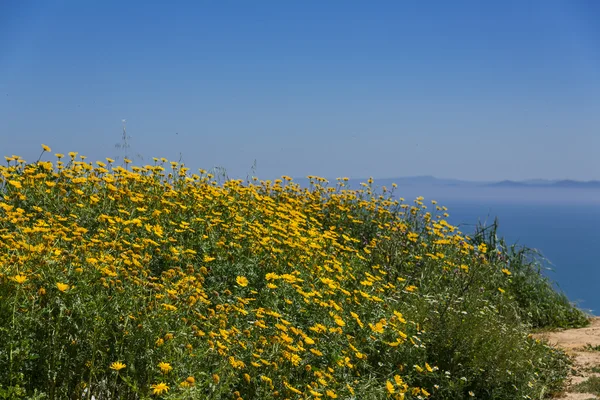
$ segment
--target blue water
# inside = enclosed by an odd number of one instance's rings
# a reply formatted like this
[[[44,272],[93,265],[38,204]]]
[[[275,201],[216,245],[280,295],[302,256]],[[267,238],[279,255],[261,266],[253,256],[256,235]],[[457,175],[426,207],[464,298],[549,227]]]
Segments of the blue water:
[[[447,220],[454,225],[459,225],[463,233],[471,232],[478,221],[487,221],[491,223],[496,215],[499,220],[499,235],[505,237],[508,243],[518,243],[528,247],[538,249],[551,263],[552,271],[545,272],[570,299],[583,309],[600,315],[600,190],[548,189],[453,188],[425,187],[406,187],[400,194],[408,200],[418,195],[426,196],[426,204],[432,199],[438,200],[439,204],[447,206],[450,216]]]
[[[560,205],[506,204],[487,204],[447,202],[450,212],[449,222],[453,224],[468,224],[461,227],[464,232],[471,231],[478,218],[485,222],[487,216],[499,216],[499,235],[505,237],[508,243],[517,243],[540,250],[551,263],[552,270],[545,273],[568,295],[569,299],[577,303],[582,309],[592,309],[596,315],[600,308],[600,259],[597,254],[600,249],[600,236],[598,232],[600,225],[600,207],[591,205],[568,207]],[[488,218],[489,223],[494,218]]]

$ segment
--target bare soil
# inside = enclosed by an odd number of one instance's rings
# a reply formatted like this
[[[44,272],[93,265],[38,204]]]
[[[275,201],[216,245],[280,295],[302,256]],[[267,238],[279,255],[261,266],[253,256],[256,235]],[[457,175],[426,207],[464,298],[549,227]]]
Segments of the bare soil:
[[[574,387],[580,383],[585,381],[594,376],[600,377],[600,374],[590,371],[594,367],[600,368],[600,317],[597,317],[592,320],[590,326],[583,328],[541,333],[534,335],[538,338],[547,340],[551,344],[556,346],[566,351],[569,355],[573,357],[574,363],[572,373],[564,393],[555,399],[559,400],[581,400],[600,399],[599,397],[591,393],[582,393],[576,392]]]

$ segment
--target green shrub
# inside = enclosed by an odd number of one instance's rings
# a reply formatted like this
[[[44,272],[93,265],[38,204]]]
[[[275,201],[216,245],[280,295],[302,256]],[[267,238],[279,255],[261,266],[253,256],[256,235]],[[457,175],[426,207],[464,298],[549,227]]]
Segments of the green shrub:
[[[527,336],[531,326],[583,324],[586,317],[556,293],[532,261],[504,247],[487,229],[470,238],[445,221],[442,206],[430,214],[420,197],[411,205],[395,200],[391,191],[375,194],[368,181],[358,190],[348,190],[342,178],[334,188],[321,178],[311,177],[311,188],[300,188],[287,177],[274,181],[218,181],[204,171],[192,176],[182,164],[155,160],[155,165],[123,168],[104,163],[89,164],[70,153],[68,162],[27,164],[18,157],[7,157],[8,165],[0,168],[2,179],[0,207],[0,324],[0,398],[79,399],[83,398],[262,399],[296,398],[441,399],[483,398],[490,399],[539,398],[559,389],[569,369],[565,354]]]

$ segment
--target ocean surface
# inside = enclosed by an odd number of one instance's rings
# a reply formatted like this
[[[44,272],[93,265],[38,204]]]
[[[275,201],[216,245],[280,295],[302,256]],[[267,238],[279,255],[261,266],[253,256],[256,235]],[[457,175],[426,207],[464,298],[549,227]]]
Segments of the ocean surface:
[[[596,315],[600,315],[600,190],[596,189],[518,188],[419,186],[406,186],[397,188],[397,197],[404,197],[408,203],[418,196],[425,196],[425,205],[432,200],[437,200],[439,204],[448,207],[449,223],[460,226],[462,232],[472,232],[478,221],[492,223],[496,216],[499,221],[499,236],[503,236],[509,244],[518,243],[527,247],[538,249],[551,264],[552,269],[545,272],[569,298],[581,308]]]

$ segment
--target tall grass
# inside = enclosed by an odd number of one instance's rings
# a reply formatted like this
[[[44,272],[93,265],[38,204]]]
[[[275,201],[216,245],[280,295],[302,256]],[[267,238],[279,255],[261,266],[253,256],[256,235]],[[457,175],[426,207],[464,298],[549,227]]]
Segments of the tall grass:
[[[68,161],[26,163],[18,157],[7,157],[7,167],[1,167],[0,236],[0,366],[0,398],[95,399],[243,399],[328,398],[385,399],[540,398],[560,388],[569,368],[566,355],[528,336],[531,326],[583,324],[586,317],[557,294],[530,261],[493,240],[487,230],[468,238],[445,221],[444,208],[432,203],[431,213],[420,197],[411,204],[396,200],[389,190],[374,194],[369,180],[360,190],[347,190],[344,178],[331,187],[324,179],[312,177],[310,188],[301,188],[288,177],[273,181],[219,181],[204,171],[193,174],[182,164],[155,159],[153,165],[123,168],[100,162],[92,164],[70,152]],[[539,300],[539,293],[551,295]]]
[[[498,262],[505,263],[512,272],[508,287],[518,306],[519,314],[523,320],[534,328],[557,328],[580,327],[587,325],[588,321],[587,315],[572,304],[564,293],[556,288],[553,282],[543,273],[544,265],[546,261],[539,251],[527,247],[514,244],[507,244],[505,240],[497,236],[498,226],[497,218],[491,226],[478,226],[473,238],[474,243],[485,243],[488,247],[502,249],[499,253],[494,254]]]

